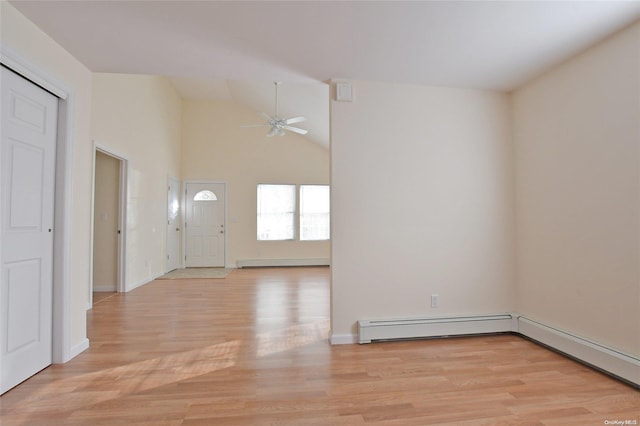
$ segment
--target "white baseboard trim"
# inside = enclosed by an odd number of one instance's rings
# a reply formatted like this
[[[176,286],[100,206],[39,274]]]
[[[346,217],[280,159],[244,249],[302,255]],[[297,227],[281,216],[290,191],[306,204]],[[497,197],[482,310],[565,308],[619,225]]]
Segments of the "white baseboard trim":
[[[617,377],[634,385],[640,387],[640,359],[604,345],[549,326],[522,316],[518,316],[516,333],[540,343],[584,363]]]
[[[70,358],[68,359],[72,359],[89,348],[90,344],[89,338],[85,338],[79,343],[71,348],[70,354]]]
[[[127,285],[124,292],[128,292],[134,290],[134,289],[149,283],[157,279],[163,275],[165,274],[160,274],[150,278],[146,278],[132,285]]]
[[[236,262],[238,268],[251,267],[270,267],[293,266],[329,266],[331,261],[327,258],[309,258],[305,259],[238,259]]]
[[[339,345],[354,344],[358,343],[358,339],[356,335],[350,334],[343,334],[339,335],[333,334],[330,337],[330,344],[333,345]]]
[[[358,343],[362,344],[377,340],[421,338],[462,335],[469,335],[490,333],[511,332],[513,327],[513,316],[509,314],[498,314],[494,315],[484,315],[449,317],[415,318],[410,318],[386,320],[358,320]]]

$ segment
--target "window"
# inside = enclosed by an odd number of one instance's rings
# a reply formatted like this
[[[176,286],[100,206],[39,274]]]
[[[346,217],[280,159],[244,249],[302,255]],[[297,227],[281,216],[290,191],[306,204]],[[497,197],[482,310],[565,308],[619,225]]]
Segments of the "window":
[[[259,184],[257,188],[257,240],[296,240],[295,234],[296,224],[296,215],[299,214],[299,237],[300,241],[330,240],[330,185],[300,185],[300,199],[298,207],[296,200],[296,185]]]
[[[259,184],[257,190],[257,236],[258,240],[293,240],[295,235],[296,185],[281,185]]]
[[[216,201],[217,197],[212,191],[208,190],[203,190],[199,192],[194,196],[194,201]]]
[[[328,185],[300,185],[300,240],[328,240],[330,237],[330,191]]]

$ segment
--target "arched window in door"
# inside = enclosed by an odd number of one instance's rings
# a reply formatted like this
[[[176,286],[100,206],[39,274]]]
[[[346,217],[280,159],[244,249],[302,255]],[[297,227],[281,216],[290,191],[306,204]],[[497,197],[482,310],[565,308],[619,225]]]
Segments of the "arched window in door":
[[[216,195],[212,191],[208,190],[202,190],[195,194],[194,198],[192,199],[195,201],[217,201],[218,199]]]

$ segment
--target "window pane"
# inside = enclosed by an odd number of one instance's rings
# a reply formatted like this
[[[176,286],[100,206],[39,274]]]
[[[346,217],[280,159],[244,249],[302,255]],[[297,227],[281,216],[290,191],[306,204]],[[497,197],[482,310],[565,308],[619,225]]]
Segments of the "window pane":
[[[207,190],[203,190],[199,192],[194,196],[194,201],[215,201],[217,200],[217,196],[211,191]]]
[[[328,185],[300,185],[300,240],[328,240],[330,237],[330,189]]]
[[[257,194],[257,236],[258,240],[289,240],[294,239],[295,201],[295,185],[277,185],[259,184]]]

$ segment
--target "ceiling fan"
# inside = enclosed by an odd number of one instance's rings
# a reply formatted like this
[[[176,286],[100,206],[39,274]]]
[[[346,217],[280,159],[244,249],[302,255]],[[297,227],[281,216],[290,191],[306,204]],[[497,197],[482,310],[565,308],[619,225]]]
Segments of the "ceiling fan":
[[[307,130],[291,126],[291,124],[299,123],[304,121],[307,119],[302,116],[295,117],[287,119],[280,118],[278,114],[278,87],[283,83],[275,81],[274,83],[275,87],[275,112],[273,117],[263,112],[259,114],[267,119],[267,123],[263,124],[246,125],[240,126],[244,128],[255,127],[271,127],[267,135],[269,138],[275,135],[284,136],[285,134],[285,130],[303,135],[308,133]]]

